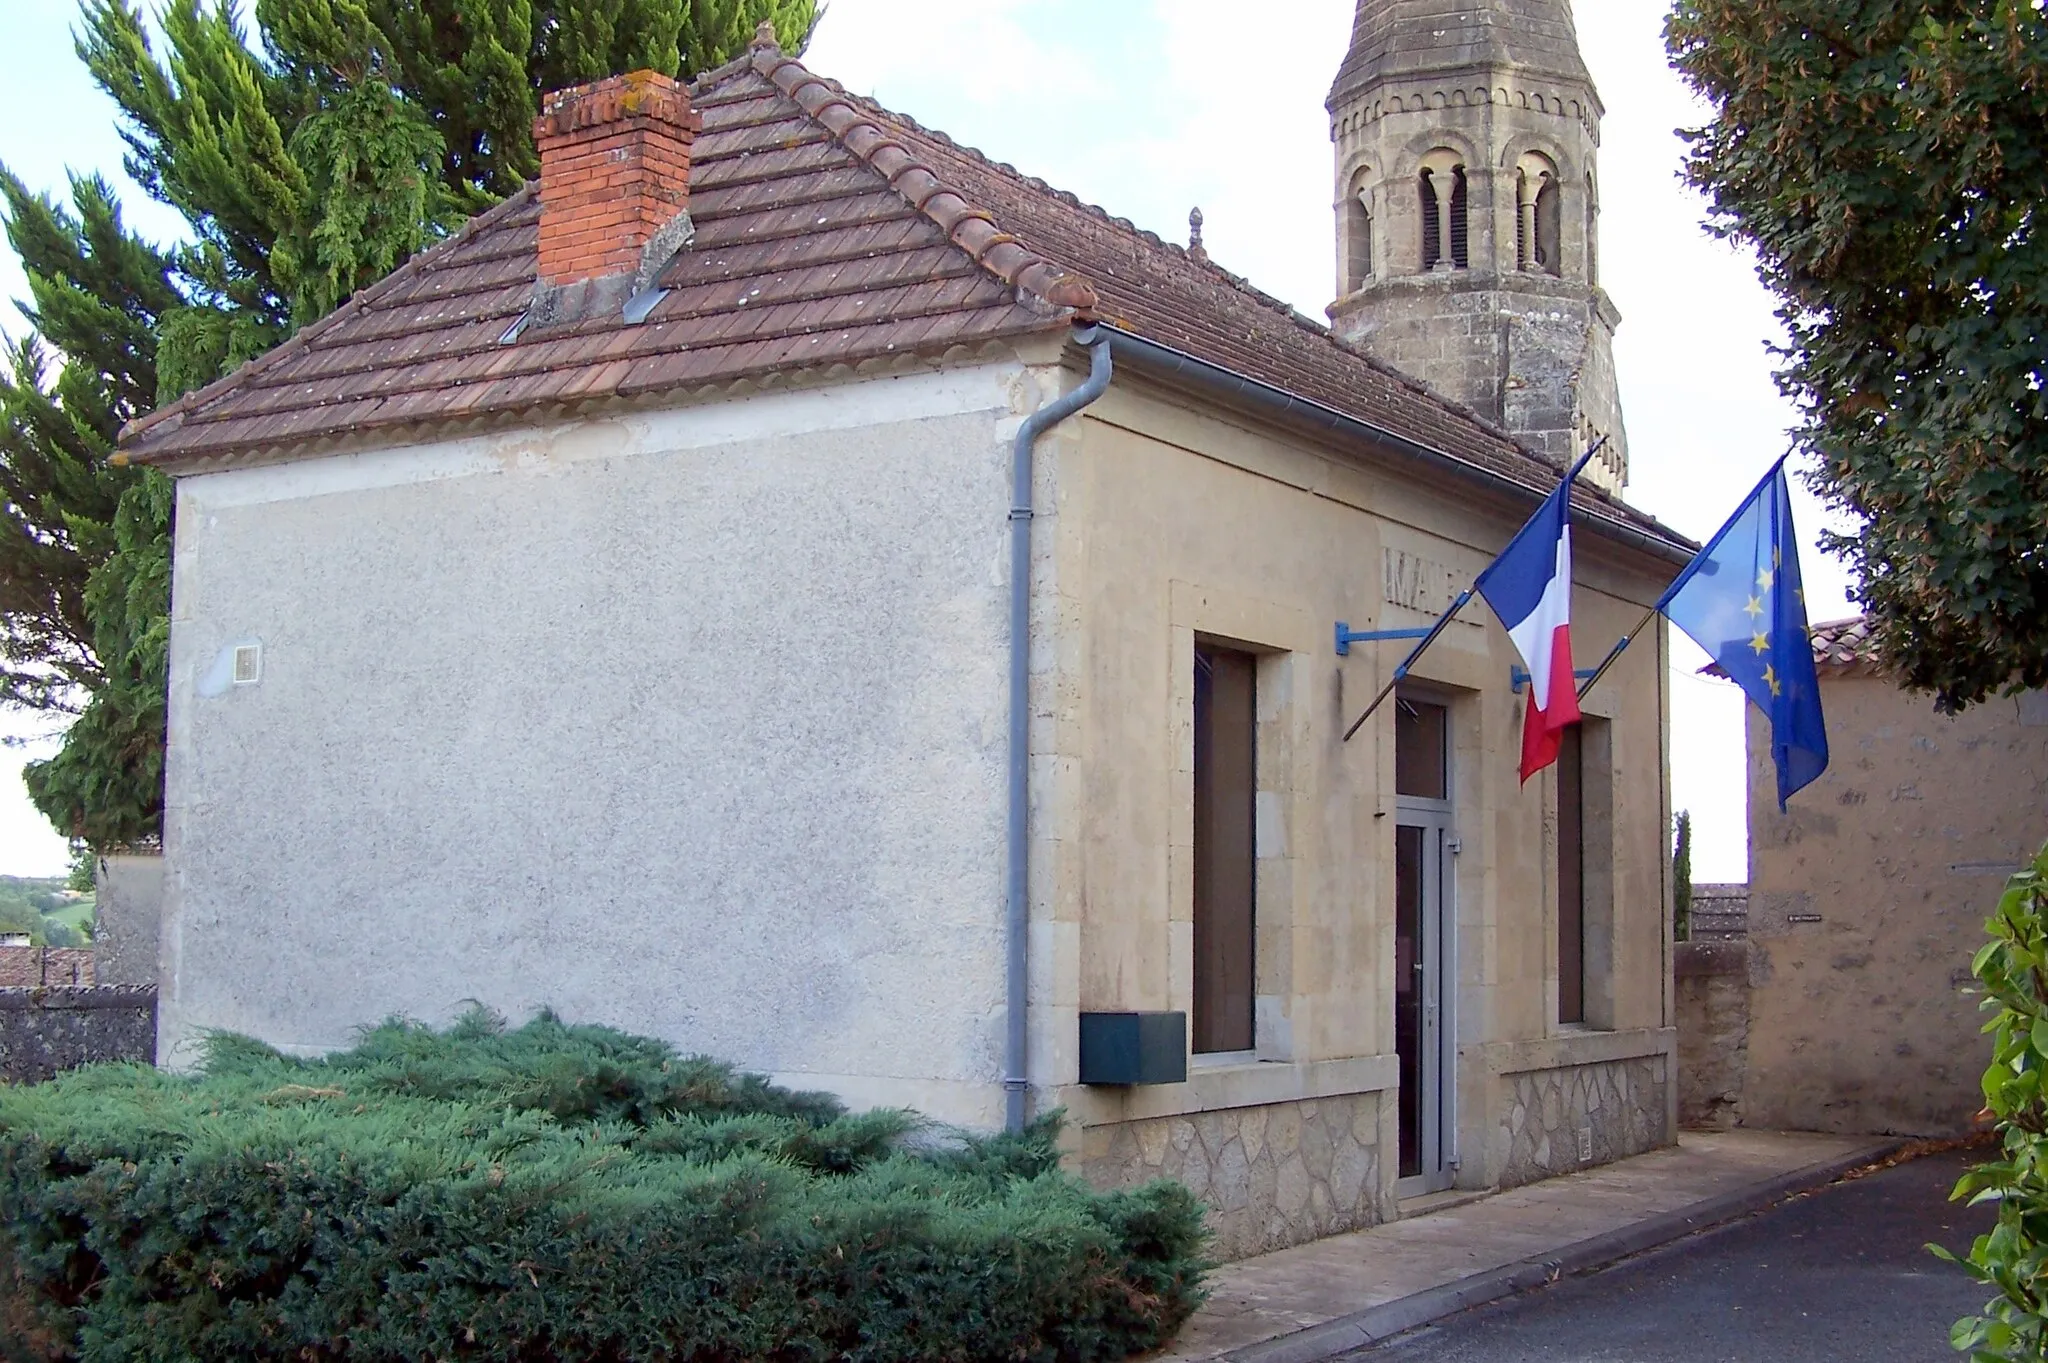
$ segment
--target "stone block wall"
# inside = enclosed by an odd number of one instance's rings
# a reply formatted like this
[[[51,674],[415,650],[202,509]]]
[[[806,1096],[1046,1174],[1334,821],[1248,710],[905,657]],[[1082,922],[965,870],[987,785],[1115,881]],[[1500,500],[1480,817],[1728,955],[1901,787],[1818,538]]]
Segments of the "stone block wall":
[[[1731,940],[1695,941],[1676,943],[1674,964],[1679,1042],[1679,1118],[1682,1128],[1723,1129],[1740,1124],[1750,1022],[1749,943]]]
[[[1504,1075],[1503,1080],[1513,1087],[1507,1115],[1509,1153],[1500,1178],[1501,1187],[1513,1187],[1645,1152],[1667,1143],[1668,1075],[1665,1055],[1652,1056]],[[1585,1159],[1581,1158],[1580,1131],[1591,1133]]]
[[[91,948],[66,948],[19,946],[0,946],[0,988],[38,988],[48,986],[91,986],[96,983],[94,953]]]
[[[157,989],[154,985],[0,990],[0,1082],[35,1083],[80,1065],[117,1060],[153,1062],[155,1057]]]
[[[1182,1181],[1207,1205],[1213,1253],[1223,1260],[1237,1259],[1380,1223],[1393,1213],[1382,1197],[1379,1160],[1380,1093],[1362,1094],[1171,1116],[1086,1128],[1082,1134],[1081,1173],[1099,1188],[1131,1187],[1164,1176]]]
[[[1688,921],[1688,939],[1693,942],[1732,941],[1746,938],[1749,891],[1748,883],[1703,883],[1694,885]]]

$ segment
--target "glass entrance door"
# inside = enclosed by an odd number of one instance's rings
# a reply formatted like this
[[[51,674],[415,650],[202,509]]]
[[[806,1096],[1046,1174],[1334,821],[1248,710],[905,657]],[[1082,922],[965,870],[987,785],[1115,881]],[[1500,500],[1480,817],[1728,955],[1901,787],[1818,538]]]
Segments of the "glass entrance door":
[[[1396,729],[1395,1002],[1395,1038],[1399,1064],[1399,1195],[1408,1196],[1450,1187],[1455,1167],[1452,1100],[1455,1050],[1450,1022],[1454,1014],[1450,881],[1453,842],[1449,782],[1448,707],[1403,696],[1397,699]]]

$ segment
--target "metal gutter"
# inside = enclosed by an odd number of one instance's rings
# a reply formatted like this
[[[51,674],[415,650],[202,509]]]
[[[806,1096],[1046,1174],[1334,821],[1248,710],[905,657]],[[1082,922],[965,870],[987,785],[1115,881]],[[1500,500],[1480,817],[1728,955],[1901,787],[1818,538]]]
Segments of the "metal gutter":
[[[1186,353],[1100,323],[1095,329],[1106,335],[1114,355],[1141,368],[1190,379],[1203,386],[1262,409],[1356,439],[1365,440],[1485,488],[1532,505],[1547,493],[1432,447]],[[1606,517],[1579,517],[1579,522],[1606,538],[1616,540],[1679,567],[1691,562],[1696,550]]]
[[[1008,787],[1006,830],[1007,1001],[1004,1091],[1007,1130],[1021,1130],[1026,1123],[1028,1090],[1029,736],[1031,522],[1034,518],[1033,477],[1035,443],[1041,434],[1098,399],[1109,387],[1113,371],[1111,338],[1100,327],[1077,327],[1071,339],[1090,350],[1090,376],[1080,385],[1028,416],[1017,432],[1013,448],[1012,472],[1009,684]]]

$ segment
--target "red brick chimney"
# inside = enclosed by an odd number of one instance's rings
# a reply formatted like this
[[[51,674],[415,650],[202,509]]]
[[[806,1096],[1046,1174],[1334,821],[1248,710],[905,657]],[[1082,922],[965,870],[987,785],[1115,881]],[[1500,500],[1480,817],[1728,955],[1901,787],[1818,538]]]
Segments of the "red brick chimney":
[[[662,262],[648,260],[648,248],[665,229],[685,221],[692,147],[702,116],[690,106],[687,89],[671,78],[653,70],[642,70],[546,94],[533,129],[541,160],[539,266],[542,285],[558,287],[606,277],[634,277]]]

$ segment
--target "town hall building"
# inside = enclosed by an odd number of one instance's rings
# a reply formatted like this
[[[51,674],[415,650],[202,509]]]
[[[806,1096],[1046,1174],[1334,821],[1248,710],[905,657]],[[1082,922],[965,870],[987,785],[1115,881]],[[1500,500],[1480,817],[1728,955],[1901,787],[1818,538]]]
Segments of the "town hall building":
[[[686,85],[644,72],[548,95],[536,124],[541,178],[269,354],[136,424],[123,451],[177,480],[159,1054],[178,1065],[209,1028],[319,1053],[391,1013],[444,1022],[477,1001],[517,1020],[538,1008],[647,1033],[810,1087],[983,1130],[1064,1108],[1072,1167],[1104,1186],[1180,1177],[1209,1203],[1219,1252],[1237,1257],[1397,1217],[1409,1197],[1529,1182],[1670,1143],[1675,1134],[1663,636],[1624,654],[1551,770],[1517,782],[1523,680],[1507,634],[1474,603],[1348,739],[1412,642],[1507,542],[1584,446],[1608,440],[1575,494],[1573,632],[1595,656],[1643,615],[1693,547],[1622,500],[1628,456],[1611,353],[1618,315],[1596,279],[1598,105],[1563,0],[1364,0],[1331,96],[1338,258],[1330,326],[1299,315],[1191,247],[1168,243],[847,91],[759,38],[749,56]]]

